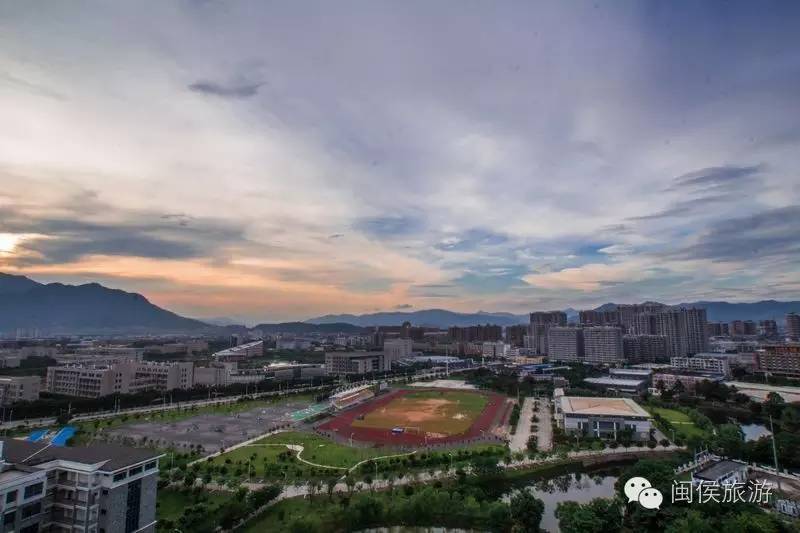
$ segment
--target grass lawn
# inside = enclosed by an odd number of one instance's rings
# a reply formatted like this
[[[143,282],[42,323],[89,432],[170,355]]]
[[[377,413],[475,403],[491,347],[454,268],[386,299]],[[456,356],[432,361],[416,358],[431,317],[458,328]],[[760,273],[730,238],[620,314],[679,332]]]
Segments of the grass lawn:
[[[309,433],[295,432],[285,432],[266,437],[249,446],[245,446],[211,459],[210,464],[220,467],[224,465],[227,469],[227,475],[240,478],[250,475],[255,479],[261,478],[278,481],[313,478],[326,478],[332,475],[340,475],[361,461],[376,457],[396,454],[399,452],[378,448],[353,448],[335,443],[329,439]],[[296,444],[304,447],[301,457],[306,460],[321,465],[331,466],[339,469],[328,469],[309,465],[297,460],[293,451],[289,459],[285,444]],[[392,470],[400,469],[399,459],[386,458],[379,461],[379,471],[383,468],[381,464],[389,465]],[[499,446],[480,444],[467,448],[474,451],[487,449],[500,450]],[[403,466],[403,470],[409,470],[410,466]],[[209,464],[204,461],[201,465]]]
[[[164,488],[158,491],[157,506],[157,518],[160,520],[177,520],[183,513],[185,509],[195,504],[200,503],[221,507],[234,496],[232,493],[218,492],[202,492],[200,496],[196,495],[189,491]]]
[[[659,407],[648,407],[645,409],[654,414],[659,414],[673,425],[677,434],[685,436],[683,438],[694,436],[704,436],[704,431],[696,426],[686,414],[677,410]],[[666,436],[671,439],[671,434]]]
[[[353,421],[353,427],[362,427],[384,429],[391,429],[395,427],[418,428],[422,432],[450,435],[460,434],[466,431],[483,410],[488,402],[487,396],[479,393],[466,391],[426,391],[412,391],[396,398],[386,405],[368,413],[362,419]]]

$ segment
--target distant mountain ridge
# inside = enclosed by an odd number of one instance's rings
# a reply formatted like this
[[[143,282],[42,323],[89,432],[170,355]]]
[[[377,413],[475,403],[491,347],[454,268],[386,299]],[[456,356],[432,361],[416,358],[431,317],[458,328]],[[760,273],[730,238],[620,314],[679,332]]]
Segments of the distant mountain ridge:
[[[756,321],[773,319],[780,323],[789,312],[800,312],[800,301],[788,301],[784,302],[773,300],[764,300],[750,303],[734,303],[722,301],[704,301],[688,302],[677,304],[673,307],[693,307],[706,309],[708,322],[729,322],[735,320],[751,320]],[[620,304],[612,303],[606,303],[594,309],[598,311],[607,311],[614,310]],[[652,305],[659,302],[644,302]]]
[[[198,320],[186,318],[152,304],[141,294],[108,288],[96,283],[77,285],[67,285],[59,283],[41,284],[26,277],[2,274],[0,278],[0,332],[12,333],[21,328],[26,330],[37,329],[46,334],[84,334],[133,333],[172,333],[199,332],[215,328]]]
[[[347,314],[337,315],[327,315],[306,320],[305,322],[313,324],[347,323],[363,327],[384,326],[397,326],[408,320],[414,326],[422,326],[442,328],[453,326],[461,327],[479,324],[493,324],[505,326],[529,323],[529,316],[506,313],[479,312],[475,313],[462,313],[440,309],[430,309],[407,312],[383,312],[360,315]]]

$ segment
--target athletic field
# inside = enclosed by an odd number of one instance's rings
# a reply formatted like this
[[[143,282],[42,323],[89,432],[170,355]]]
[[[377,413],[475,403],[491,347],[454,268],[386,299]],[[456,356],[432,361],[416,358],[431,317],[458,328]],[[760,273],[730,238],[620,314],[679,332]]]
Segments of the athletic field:
[[[410,391],[393,399],[389,403],[367,413],[352,423],[353,427],[384,429],[402,428],[406,431],[423,433],[427,433],[429,437],[444,437],[464,433],[474,422],[488,403],[487,397],[479,393],[445,390],[426,390],[422,391]]]

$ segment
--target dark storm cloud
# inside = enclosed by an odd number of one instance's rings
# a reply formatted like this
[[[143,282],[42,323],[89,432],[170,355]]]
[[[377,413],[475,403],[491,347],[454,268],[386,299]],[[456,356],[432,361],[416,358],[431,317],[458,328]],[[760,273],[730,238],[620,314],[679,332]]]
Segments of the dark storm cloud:
[[[35,256],[25,254],[18,259],[24,263],[44,263],[53,264],[73,261],[88,255],[105,255],[130,256],[163,259],[177,259],[214,256],[227,246],[245,243],[243,226],[212,219],[191,219],[183,215],[160,214],[151,212],[116,210],[108,208],[109,221],[82,221],[68,212],[58,217],[37,216],[8,206],[0,209],[0,219],[5,230],[14,233],[43,235],[45,238],[27,240],[20,248],[29,252],[35,252]]]
[[[706,259],[723,262],[755,260],[761,261],[767,258],[800,258],[800,205],[764,211],[748,216],[718,221],[711,226],[710,230],[700,236],[695,243],[667,255],[679,259]]]
[[[191,91],[203,94],[232,99],[239,99],[248,98],[256,95],[263,83],[255,83],[231,84],[227,85],[210,81],[198,81],[187,86]]]

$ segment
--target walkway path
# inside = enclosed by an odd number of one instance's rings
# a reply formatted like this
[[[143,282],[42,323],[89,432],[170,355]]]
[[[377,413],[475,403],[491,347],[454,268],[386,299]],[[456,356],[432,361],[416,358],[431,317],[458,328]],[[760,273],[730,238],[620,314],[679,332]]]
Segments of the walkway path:
[[[534,406],[536,399],[531,397],[524,398],[516,428],[516,432],[511,437],[509,447],[511,452],[523,452],[527,450],[527,445],[531,432],[531,422],[534,412]]]
[[[537,447],[539,451],[548,451],[552,450],[552,438],[553,434],[552,427],[552,423],[550,407],[550,400],[546,398],[539,398],[539,408],[537,413],[538,419],[538,433]]]

